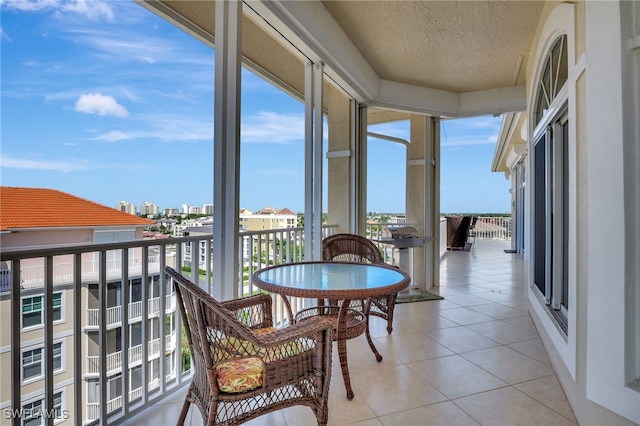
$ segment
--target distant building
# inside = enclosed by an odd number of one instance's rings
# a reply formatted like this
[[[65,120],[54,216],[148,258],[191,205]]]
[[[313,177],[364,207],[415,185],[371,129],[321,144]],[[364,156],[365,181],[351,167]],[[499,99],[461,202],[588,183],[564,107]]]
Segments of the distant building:
[[[202,208],[187,204],[183,204],[182,207],[182,211],[183,215],[202,214]]]
[[[116,209],[122,212],[124,212],[132,215],[136,215],[136,209],[134,204],[124,200],[117,203]]]
[[[169,217],[178,216],[180,215],[180,212],[178,208],[167,208],[163,209],[163,216]]]
[[[159,209],[157,205],[153,203],[149,202],[143,202],[140,207],[140,214],[146,217],[154,217],[158,215],[159,211]]]
[[[264,208],[257,213],[254,213],[249,210],[244,209],[240,209],[239,222],[239,226],[240,232],[255,231],[295,228],[297,225],[297,214],[286,208],[279,210],[274,207],[269,206]],[[249,255],[250,251],[256,252],[257,248],[255,245],[255,238],[243,237],[241,244],[241,248],[244,259],[249,259]],[[260,237],[265,239],[265,236]],[[270,254],[275,256],[275,253]]]
[[[201,214],[209,215],[213,215],[213,204],[204,204],[201,211],[203,213]]]
[[[240,229],[247,231],[292,228],[297,226],[297,214],[286,208],[279,210],[274,207],[269,206],[264,208],[257,213],[253,213],[249,210],[241,209],[240,214]]]
[[[180,237],[190,235],[183,232],[188,228],[196,228],[206,226],[212,226],[213,222],[213,217],[199,217],[194,219],[184,219],[181,223],[177,224],[177,223],[172,226],[173,234],[174,237]]]
[[[131,216],[124,208],[131,203],[121,202],[123,209],[115,209],[53,189],[10,187],[0,187],[1,212],[0,217],[0,230],[3,234],[0,243],[0,249],[51,247],[78,244],[120,242],[141,239],[144,228],[155,225],[154,221]],[[40,207],[35,210],[33,206]]]
[[[99,419],[101,401],[99,375],[101,351],[116,364],[108,373],[108,400],[112,406],[122,399],[122,387],[117,385],[125,375],[131,378],[131,395],[142,394],[142,377],[150,381],[159,380],[160,362],[176,356],[178,334],[175,329],[169,331],[166,354],[161,354],[151,335],[145,343],[135,331],[147,320],[155,328],[176,314],[171,291],[167,290],[168,300],[166,315],[161,315],[152,303],[147,310],[148,319],[143,320],[139,312],[144,312],[140,296],[144,285],[150,300],[158,300],[160,278],[159,261],[151,262],[144,278],[139,265],[142,254],[140,248],[129,250],[128,286],[122,286],[122,256],[119,250],[107,251],[109,300],[111,310],[122,309],[122,288],[128,288],[131,294],[128,309],[131,344],[129,366],[121,365],[120,337],[123,329],[120,317],[108,319],[106,348],[99,345],[99,318],[95,307],[99,305],[99,278],[101,256],[99,252],[82,253],[81,263],[82,290],[80,295],[75,295],[73,277],[68,272],[74,263],[73,254],[55,256],[53,260],[53,368],[54,404],[58,407],[73,407],[76,387],[82,388],[84,412],[83,418],[92,421]],[[121,202],[123,210],[115,209],[56,190],[35,188],[0,187],[0,234],[0,249],[4,252],[19,249],[44,249],[80,245],[124,242],[144,239],[145,228],[155,225],[154,221],[133,216],[125,211],[129,203]],[[0,349],[0,365],[10,365],[11,351],[19,350],[21,354],[22,395],[41,399],[46,365],[43,336],[45,265],[42,258],[28,258],[20,261],[20,322],[21,346],[14,349],[7,328],[0,335],[0,347],[12,350]],[[0,267],[0,313],[11,312],[10,286],[13,270],[9,262],[1,262]],[[74,331],[75,315],[81,315],[82,337],[87,351],[79,358],[75,354]],[[0,406],[9,407],[10,403],[3,398],[11,395],[8,380],[0,384]],[[79,363],[82,367],[82,382],[76,384],[69,373]],[[80,310],[74,311],[74,296],[80,296]],[[142,345],[148,346],[147,359],[142,359]],[[142,373],[143,365],[147,368],[146,376]],[[23,407],[32,408],[28,401]]]

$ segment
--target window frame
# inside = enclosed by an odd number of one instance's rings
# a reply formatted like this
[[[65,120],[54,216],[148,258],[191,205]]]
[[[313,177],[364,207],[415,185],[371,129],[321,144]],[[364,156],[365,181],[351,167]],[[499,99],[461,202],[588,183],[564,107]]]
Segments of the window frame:
[[[38,381],[44,379],[44,368],[43,359],[44,345],[32,347],[21,350],[21,372],[20,370],[22,384],[26,384]],[[64,362],[65,356],[65,341],[63,340],[53,342],[54,356],[54,366],[53,373],[54,375],[62,373],[66,370]],[[25,377],[25,371],[24,356],[26,352],[40,351],[40,359],[38,362],[40,365],[40,373],[37,375]],[[55,368],[56,356],[59,360],[59,367]],[[56,346],[60,347],[58,356],[55,354]],[[35,363],[33,361],[30,365]]]
[[[44,326],[44,294],[38,294],[34,295],[28,295],[21,298],[21,330],[32,330]],[[37,324],[27,325],[25,327],[25,317],[24,302],[28,299],[35,299],[39,297],[39,306],[40,320]],[[53,323],[56,324],[64,322],[64,291],[58,291],[53,293],[52,309],[54,318]],[[56,320],[56,313],[59,312],[58,318]],[[59,307],[55,303],[59,301]]]
[[[27,421],[40,418],[38,425],[42,425],[46,424],[45,417],[42,411],[45,404],[45,399],[44,395],[40,395],[38,398],[30,400],[22,405],[22,413],[23,415],[21,425],[25,425]],[[64,389],[54,393],[54,401],[53,410],[58,414],[54,419],[54,424],[57,424],[68,419],[69,418],[69,414],[65,412],[64,406],[66,405],[65,393]],[[39,415],[34,416],[34,410],[39,409]],[[27,412],[29,412],[29,416],[27,418]]]

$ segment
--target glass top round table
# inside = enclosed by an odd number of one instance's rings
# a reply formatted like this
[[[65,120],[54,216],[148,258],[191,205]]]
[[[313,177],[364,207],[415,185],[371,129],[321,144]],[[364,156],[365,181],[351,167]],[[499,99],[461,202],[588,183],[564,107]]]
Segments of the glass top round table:
[[[391,295],[407,287],[411,278],[404,272],[388,265],[344,262],[325,262],[305,262],[284,264],[268,267],[253,274],[252,281],[257,287],[269,292],[291,297],[312,298],[318,299],[318,307],[304,309],[295,316],[299,320],[301,314],[321,315],[325,317],[331,317],[335,328],[334,338],[337,342],[340,364],[347,395],[347,399],[351,400],[354,396],[350,381],[347,359],[346,340],[360,335],[364,331],[369,345],[379,363],[382,359],[371,338],[368,325],[370,300],[374,297]],[[350,300],[360,299],[363,311],[359,313],[350,308]],[[288,298],[284,297],[285,306],[293,322],[293,315]],[[324,306],[324,299],[336,302],[341,299],[340,306]],[[356,322],[353,318],[359,318]]]
[[[387,265],[355,263],[347,262],[299,262],[272,266],[256,272],[251,279],[256,286],[267,291],[284,295],[296,297],[338,299],[368,298],[390,294],[400,291],[408,286],[410,279],[408,275],[402,271]]]

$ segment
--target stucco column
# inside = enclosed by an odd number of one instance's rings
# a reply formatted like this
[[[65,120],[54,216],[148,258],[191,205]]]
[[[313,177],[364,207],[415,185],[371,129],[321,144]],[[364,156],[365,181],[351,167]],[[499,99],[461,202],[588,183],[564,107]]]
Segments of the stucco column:
[[[439,120],[425,116],[411,115],[410,120],[410,142],[407,153],[406,204],[407,221],[414,224],[420,236],[426,237],[423,247],[413,248],[412,287],[427,289],[434,285],[438,285],[439,261],[439,205],[438,200],[439,196],[438,187],[439,183],[437,170],[439,135]]]
[[[238,296],[238,274],[239,262],[237,254],[239,249],[238,236],[239,205],[240,135],[241,64],[242,2],[234,1],[216,3],[215,31],[216,49],[215,74],[214,143],[214,214],[215,220],[213,224],[213,296],[219,300],[229,300]]]
[[[412,115],[410,118],[410,142],[407,152],[406,207],[407,221],[414,224],[420,236],[425,236],[425,229],[424,216],[426,187],[425,184],[425,155],[427,136],[427,117]],[[413,262],[412,269],[412,287],[417,287],[423,290],[431,286],[426,284],[426,272],[425,251],[424,246],[411,249]]]
[[[350,98],[346,97],[332,86],[328,84],[324,87],[326,91],[326,103],[328,111],[328,151],[327,155],[328,169],[328,223],[339,225],[335,232],[355,232],[350,227],[352,210],[351,177],[351,166],[353,153],[351,151],[351,109]]]

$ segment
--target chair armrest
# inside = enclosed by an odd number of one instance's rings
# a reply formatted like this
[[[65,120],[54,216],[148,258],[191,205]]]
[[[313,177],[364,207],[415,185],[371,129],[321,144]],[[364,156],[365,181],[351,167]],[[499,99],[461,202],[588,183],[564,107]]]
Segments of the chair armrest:
[[[271,304],[272,300],[270,295],[263,293],[259,294],[237,299],[222,302],[221,303],[227,310],[234,311],[244,308],[261,304]]]
[[[250,328],[264,328],[273,326],[272,309],[273,300],[269,294],[259,294],[244,298],[227,301],[220,303],[223,307],[231,312],[238,320],[242,322]]]
[[[282,329],[279,329],[271,333],[260,335],[253,335],[259,345],[268,348],[288,343],[297,339],[310,337],[327,329],[331,334],[335,325],[330,321],[320,317],[308,318],[303,322],[297,323]]]

